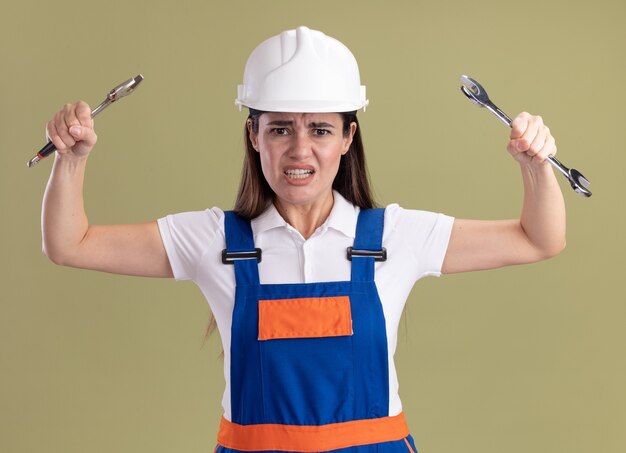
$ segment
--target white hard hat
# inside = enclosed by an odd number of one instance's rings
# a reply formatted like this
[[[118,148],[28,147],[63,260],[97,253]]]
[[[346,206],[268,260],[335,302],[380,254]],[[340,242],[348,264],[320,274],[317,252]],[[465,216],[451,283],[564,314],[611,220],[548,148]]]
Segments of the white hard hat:
[[[365,86],[361,85],[359,71],[356,60],[348,48],[339,41],[320,32],[302,26],[294,30],[286,31],[263,42],[252,52],[245,66],[243,85],[238,85],[238,95],[235,102],[240,110],[245,107],[263,111],[284,112],[342,112],[355,111],[365,107],[368,103],[365,94]]]

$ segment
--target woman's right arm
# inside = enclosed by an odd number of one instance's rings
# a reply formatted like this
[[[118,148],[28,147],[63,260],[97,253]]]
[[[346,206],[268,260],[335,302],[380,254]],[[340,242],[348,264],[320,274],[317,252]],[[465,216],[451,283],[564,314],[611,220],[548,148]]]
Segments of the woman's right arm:
[[[88,155],[98,139],[93,128],[90,108],[84,101],[65,105],[47,125],[47,135],[57,148],[54,165],[44,196],[42,212],[42,235],[44,252],[55,264],[127,275],[158,277],[173,277],[172,272],[156,221],[139,224],[123,225],[89,225],[83,203],[83,182]]]

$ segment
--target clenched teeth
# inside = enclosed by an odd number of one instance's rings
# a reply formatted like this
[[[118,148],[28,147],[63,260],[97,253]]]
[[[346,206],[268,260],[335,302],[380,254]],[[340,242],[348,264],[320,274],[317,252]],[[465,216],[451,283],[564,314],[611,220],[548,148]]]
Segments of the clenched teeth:
[[[287,177],[292,178],[299,179],[303,179],[313,174],[314,172],[313,170],[301,169],[294,169],[292,170],[287,170],[284,172]]]

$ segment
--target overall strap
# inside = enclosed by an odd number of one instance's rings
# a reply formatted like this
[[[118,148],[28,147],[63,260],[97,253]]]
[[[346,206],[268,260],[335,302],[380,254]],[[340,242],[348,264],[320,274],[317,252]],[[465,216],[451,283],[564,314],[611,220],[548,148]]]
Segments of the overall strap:
[[[357,223],[356,231],[356,235],[353,247],[348,248],[348,257],[352,262],[352,281],[374,281],[374,269],[375,261],[386,261],[386,251],[382,246],[382,241],[384,225],[384,208],[376,208],[374,209],[365,209],[360,211]]]
[[[222,253],[222,262],[225,264],[230,264],[234,265],[236,281],[236,285],[255,285],[259,284],[258,262],[261,260],[261,250],[254,247],[254,241],[250,221],[244,219],[238,216],[232,211],[225,211],[225,230],[226,248]]]

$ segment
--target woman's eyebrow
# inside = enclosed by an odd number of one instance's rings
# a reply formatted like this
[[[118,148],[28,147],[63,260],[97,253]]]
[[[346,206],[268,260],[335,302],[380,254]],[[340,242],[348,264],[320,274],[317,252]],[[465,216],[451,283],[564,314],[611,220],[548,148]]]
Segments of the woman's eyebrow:
[[[295,123],[290,120],[275,120],[266,124],[269,126],[278,126],[280,127],[291,126]],[[310,128],[334,128],[335,126],[329,123],[325,122],[312,122],[307,126]]]
[[[293,121],[289,120],[275,120],[268,123],[266,124],[269,126],[289,126],[293,125]]]
[[[309,127],[312,128],[334,128],[335,126],[329,123],[325,122],[311,122],[313,123],[309,123]]]

